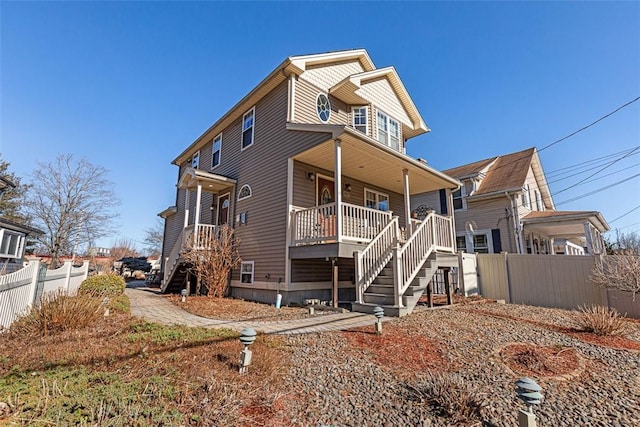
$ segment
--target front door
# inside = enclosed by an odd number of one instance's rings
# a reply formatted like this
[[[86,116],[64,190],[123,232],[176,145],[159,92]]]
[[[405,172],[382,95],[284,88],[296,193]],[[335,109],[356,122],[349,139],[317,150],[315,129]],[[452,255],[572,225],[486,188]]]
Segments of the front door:
[[[218,213],[217,224],[221,226],[228,223],[229,219],[230,196],[230,192],[225,194],[218,197]]]
[[[317,205],[324,205],[335,201],[335,189],[333,180],[319,176],[317,178]]]

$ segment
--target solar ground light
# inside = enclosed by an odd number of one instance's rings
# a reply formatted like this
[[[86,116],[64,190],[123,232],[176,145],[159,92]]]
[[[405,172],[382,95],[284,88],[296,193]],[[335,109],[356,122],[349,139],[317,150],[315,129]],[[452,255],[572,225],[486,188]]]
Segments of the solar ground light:
[[[540,392],[542,389],[534,380],[524,377],[516,381],[516,392],[519,398],[525,402],[527,406],[527,411],[519,410],[518,419],[518,427],[536,427],[535,415],[533,413],[533,405],[539,405],[542,401],[544,397]]]
[[[242,374],[246,373],[249,365],[250,365],[252,357],[252,352],[248,348],[255,340],[257,335],[255,330],[251,328],[244,328],[240,334],[239,340],[243,344],[244,348],[241,353],[240,360],[240,366],[239,373]]]
[[[382,319],[384,316],[384,310],[381,306],[377,306],[373,309],[373,313],[376,318],[376,325],[375,323],[376,334],[381,335],[382,333]]]
[[[187,293],[188,293],[187,289],[182,289],[181,292],[181,301],[182,303],[186,302]]]

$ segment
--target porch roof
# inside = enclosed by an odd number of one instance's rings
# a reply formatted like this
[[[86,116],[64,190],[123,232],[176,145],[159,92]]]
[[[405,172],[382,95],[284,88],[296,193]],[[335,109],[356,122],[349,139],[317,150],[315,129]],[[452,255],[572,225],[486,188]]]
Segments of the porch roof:
[[[190,167],[185,169],[178,182],[178,188],[193,189],[199,184],[201,184],[204,190],[210,192],[218,192],[234,185],[237,181],[234,179]]]
[[[398,193],[403,194],[403,170],[407,169],[409,173],[409,189],[411,195],[447,188],[456,189],[461,185],[459,181],[438,171],[419,161],[388,147],[352,128],[340,125],[314,125],[290,123],[286,126],[289,130],[323,132],[328,132],[327,140],[293,156],[294,159],[330,171],[334,171],[334,139],[341,139],[342,165],[342,175]]]
[[[588,222],[597,230],[601,233],[607,232],[610,228],[600,212],[594,211],[533,211],[521,219],[525,230],[551,237],[561,237],[568,238],[585,235],[584,224]]]

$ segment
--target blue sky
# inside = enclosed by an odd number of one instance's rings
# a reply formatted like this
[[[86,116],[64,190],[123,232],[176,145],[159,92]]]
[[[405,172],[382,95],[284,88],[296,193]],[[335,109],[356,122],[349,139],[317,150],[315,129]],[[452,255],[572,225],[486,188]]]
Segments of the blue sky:
[[[174,203],[177,168],[169,162],[288,56],[364,47],[378,67],[394,65],[432,132],[409,141],[407,153],[442,169],[535,146],[541,148],[603,116],[640,95],[640,2],[256,2],[1,2],[0,9],[0,151],[15,173],[27,179],[37,161],[49,161],[61,153],[74,153],[110,170],[109,176],[120,199],[119,235],[98,242],[107,247],[120,237],[143,241],[145,229],[155,224],[156,214]],[[640,146],[640,100],[590,128],[539,153],[546,172]],[[640,173],[638,151],[595,177],[626,169],[565,191],[554,198],[559,210],[600,210],[609,222],[640,205],[640,177],[569,203],[561,203]],[[640,208],[610,224],[624,232],[640,231]],[[550,185],[554,193],[589,176],[585,173]]]

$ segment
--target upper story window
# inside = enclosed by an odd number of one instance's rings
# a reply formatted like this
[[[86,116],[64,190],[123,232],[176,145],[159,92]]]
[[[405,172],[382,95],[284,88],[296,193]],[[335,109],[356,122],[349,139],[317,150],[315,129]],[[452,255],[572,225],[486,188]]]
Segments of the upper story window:
[[[221,134],[214,138],[212,148],[212,163],[211,168],[214,168],[220,164],[221,156],[221,154],[222,134]]]
[[[331,109],[330,102],[327,96],[321,93],[322,94],[318,94],[316,101],[317,113],[320,120],[324,123],[328,122],[330,118],[331,113]]]
[[[247,184],[246,184],[241,187],[241,188],[238,194],[238,201],[251,197],[252,193],[251,187]]]
[[[367,107],[354,107],[352,110],[353,127],[363,133],[368,135],[367,111]]]
[[[463,210],[465,209],[464,192],[464,184],[462,187],[457,190],[452,192],[452,198],[454,210]]]
[[[22,242],[24,238],[21,234],[11,232],[7,230],[3,230],[0,234],[0,255],[9,257],[10,258],[20,258],[22,254]]]
[[[529,188],[529,184],[525,184],[522,195],[522,205],[527,208],[531,210],[531,201]]]
[[[540,192],[538,190],[534,190],[535,197],[536,203],[536,209],[539,211],[544,211],[544,204],[543,204]]]
[[[389,211],[389,198],[388,194],[383,193],[365,188],[365,206],[369,208],[376,209],[383,211]]]
[[[242,126],[242,150],[252,145],[254,141],[254,125],[255,107],[243,115]]]
[[[198,169],[199,165],[199,159],[200,153],[199,151],[195,153],[192,158],[191,165],[194,169]]]
[[[377,111],[377,137],[378,141],[394,149],[399,150],[400,148],[400,127],[397,121],[380,111]]]

